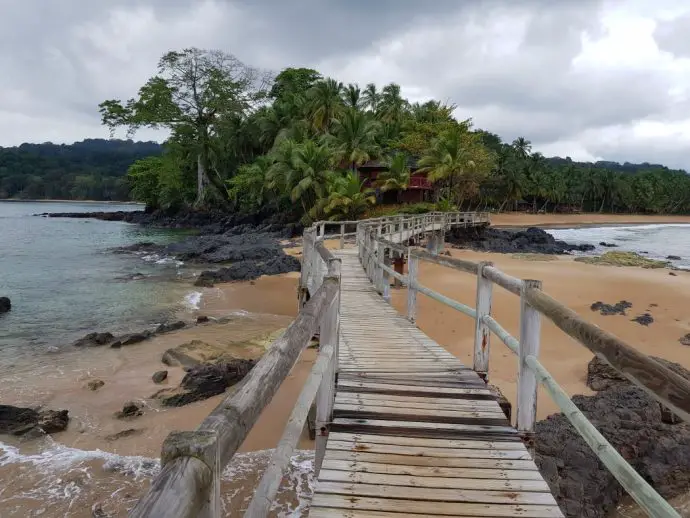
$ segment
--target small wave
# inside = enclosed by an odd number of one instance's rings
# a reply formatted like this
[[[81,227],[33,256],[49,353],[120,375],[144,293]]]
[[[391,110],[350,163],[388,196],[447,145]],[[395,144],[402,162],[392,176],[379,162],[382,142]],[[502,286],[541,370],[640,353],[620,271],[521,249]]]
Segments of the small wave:
[[[156,264],[161,265],[173,265],[180,268],[184,263],[174,257],[168,256],[163,256],[153,253],[155,254],[149,254],[142,256],[142,260]]]
[[[203,294],[200,292],[191,292],[184,297],[185,304],[189,309],[194,310],[199,310]]]

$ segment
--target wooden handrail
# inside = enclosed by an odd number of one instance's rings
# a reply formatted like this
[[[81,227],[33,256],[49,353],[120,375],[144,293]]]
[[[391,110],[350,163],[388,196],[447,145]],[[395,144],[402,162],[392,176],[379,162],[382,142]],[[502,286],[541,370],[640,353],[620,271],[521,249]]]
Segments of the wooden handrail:
[[[190,518],[200,516],[219,517],[217,495],[221,472],[249,433],[262,411],[271,400],[319,326],[325,309],[332,303],[339,290],[339,283],[336,277],[326,277],[322,285],[310,299],[282,336],[275,340],[270,348],[244,379],[241,387],[233,394],[222,401],[202,422],[195,432],[171,433],[163,444],[162,469],[148,492],[137,504],[129,516],[136,518]]]

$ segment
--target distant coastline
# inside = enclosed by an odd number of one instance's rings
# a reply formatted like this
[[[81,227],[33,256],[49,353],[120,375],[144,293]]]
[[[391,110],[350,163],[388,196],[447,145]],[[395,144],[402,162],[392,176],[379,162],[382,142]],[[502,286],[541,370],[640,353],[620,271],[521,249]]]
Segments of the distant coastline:
[[[5,198],[0,198],[0,202],[20,202],[43,203],[69,203],[100,204],[129,205],[139,205],[143,207],[145,204],[140,202],[132,201],[123,201],[111,200],[107,201],[103,200],[82,200],[60,199],[27,199]]]

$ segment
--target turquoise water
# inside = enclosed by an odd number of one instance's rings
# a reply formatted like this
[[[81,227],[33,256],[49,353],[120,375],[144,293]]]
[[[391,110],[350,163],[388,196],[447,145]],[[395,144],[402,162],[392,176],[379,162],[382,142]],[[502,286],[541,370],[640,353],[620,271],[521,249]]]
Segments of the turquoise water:
[[[12,302],[12,311],[0,316],[0,366],[19,357],[43,353],[49,348],[60,347],[93,330],[124,331],[143,327],[159,320],[164,320],[180,309],[190,285],[179,281],[179,264],[172,261],[155,262],[157,258],[145,258],[124,254],[115,254],[109,249],[142,241],[168,242],[177,238],[173,231],[145,228],[132,224],[85,219],[52,218],[38,217],[33,214],[47,212],[74,212],[136,210],[142,207],[129,204],[66,203],[52,202],[0,202],[0,296],[9,296]],[[134,273],[143,274],[141,280],[125,280]]]

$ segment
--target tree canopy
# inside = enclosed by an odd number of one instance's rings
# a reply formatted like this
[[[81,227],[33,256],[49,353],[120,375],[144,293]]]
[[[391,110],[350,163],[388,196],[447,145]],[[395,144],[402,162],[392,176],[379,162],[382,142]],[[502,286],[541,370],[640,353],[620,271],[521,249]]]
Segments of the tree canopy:
[[[308,222],[317,218],[357,217],[370,210],[372,203],[400,200],[405,190],[420,187],[413,175],[425,174],[432,186],[425,207],[499,210],[632,212],[645,213],[690,213],[690,178],[685,171],[647,163],[638,164],[607,162],[585,163],[565,158],[547,158],[536,152],[526,135],[505,143],[497,134],[474,127],[471,119],[457,119],[457,106],[433,100],[422,103],[408,101],[397,84],[346,84],[308,68],[285,68],[275,76],[245,64],[229,53],[191,48],[164,54],[155,73],[129,101],[107,100],[100,104],[101,121],[113,131],[123,127],[130,134],[143,127],[168,129],[169,135],[161,150],[156,144],[109,142],[120,154],[109,159],[82,156],[85,147],[104,148],[103,141],[89,141],[71,146],[0,148],[0,196],[113,199],[125,198],[128,194],[152,207],[172,211],[192,207],[220,206],[230,211],[284,215],[285,220]],[[373,182],[365,182],[360,170],[366,163],[388,164]]]

